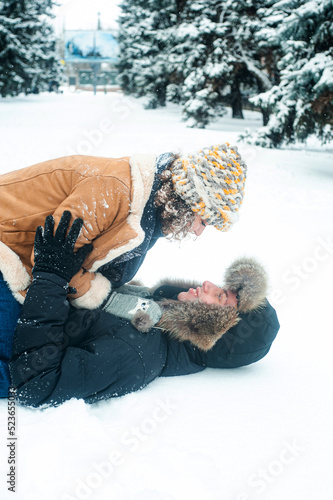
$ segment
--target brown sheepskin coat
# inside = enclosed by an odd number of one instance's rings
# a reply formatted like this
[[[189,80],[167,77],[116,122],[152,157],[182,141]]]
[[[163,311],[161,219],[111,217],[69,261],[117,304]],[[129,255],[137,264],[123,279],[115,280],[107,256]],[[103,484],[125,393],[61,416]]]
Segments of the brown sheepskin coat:
[[[85,221],[77,243],[77,247],[93,241],[94,249],[85,261],[82,269],[72,280],[70,284],[78,290],[73,303],[78,307],[93,309],[99,307],[111,291],[111,283],[98,270],[101,266],[140,245],[145,236],[140,224],[143,211],[151,193],[155,169],[155,155],[136,154],[132,156],[115,159],[109,158],[85,156],[73,156],[54,159],[0,176],[0,271],[16,299],[23,303],[26,291],[31,281],[31,270],[33,266],[33,250],[35,231],[38,225],[44,225],[46,215],[53,215],[57,225],[64,210],[70,210],[73,218],[80,217]]]

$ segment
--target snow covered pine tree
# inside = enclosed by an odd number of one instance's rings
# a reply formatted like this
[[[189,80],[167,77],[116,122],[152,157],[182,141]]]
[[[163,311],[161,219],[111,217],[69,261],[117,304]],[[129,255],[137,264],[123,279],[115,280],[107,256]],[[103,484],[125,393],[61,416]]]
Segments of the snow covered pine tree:
[[[333,0],[282,0],[274,4],[262,28],[261,38],[267,36],[270,25],[272,19],[279,19],[279,25],[274,35],[279,44],[282,56],[279,63],[280,75],[280,83],[267,92],[261,94],[252,99],[253,103],[269,110],[270,116],[268,124],[252,136],[246,137],[249,142],[268,147],[277,147],[285,143],[292,143],[296,141],[305,141],[307,137],[314,134],[324,143],[332,140],[333,130]]]
[[[153,109],[159,106],[164,106],[166,102],[166,90],[171,72],[170,62],[168,59],[170,34],[169,29],[176,21],[175,3],[167,0],[138,0],[126,0],[121,5],[122,13],[120,17],[119,43],[120,49],[120,57],[118,65],[120,83],[125,93],[129,93],[139,97],[148,96],[147,108]]]
[[[241,0],[237,2],[227,0],[223,2],[216,0],[198,0],[187,4],[184,10],[183,23],[179,28],[179,41],[180,47],[186,45],[186,35],[188,40],[183,63],[185,68],[183,89],[184,115],[190,125],[203,127],[226,112],[224,106],[231,105],[233,118],[243,118],[242,109],[242,103],[245,93],[255,93],[272,88],[271,72],[266,62],[270,59],[262,57],[266,53],[259,49],[255,41],[255,33],[260,29],[261,20],[272,0]]]
[[[0,95],[4,97],[8,95],[14,96],[22,92],[28,93],[43,90],[47,90],[51,82],[59,83],[61,78],[61,68],[60,59],[56,52],[56,41],[52,26],[48,23],[55,0],[1,0],[0,5]]]
[[[271,88],[272,58],[267,57],[267,47],[260,52],[255,41],[255,33],[261,28],[261,19],[273,0],[242,0],[236,3],[232,0],[198,0],[191,2],[184,0],[156,0],[135,2],[131,0],[125,0],[122,5],[123,14],[120,19],[120,80],[124,91],[139,96],[149,96],[147,107],[165,105],[166,100],[182,104],[184,118],[189,126],[204,127],[218,117],[224,115],[226,105],[231,105],[234,118],[242,118],[242,93],[251,89],[251,93],[258,93]]]

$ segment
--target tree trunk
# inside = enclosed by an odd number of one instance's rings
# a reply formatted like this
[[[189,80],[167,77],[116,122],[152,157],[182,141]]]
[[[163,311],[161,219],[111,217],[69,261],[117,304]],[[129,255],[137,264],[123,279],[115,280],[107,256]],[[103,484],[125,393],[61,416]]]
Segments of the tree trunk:
[[[232,118],[235,118],[244,119],[244,117],[242,111],[242,96],[240,90],[240,85],[239,81],[236,77],[231,86],[230,102],[232,107]]]
[[[268,110],[269,109],[265,109],[261,108],[261,110],[263,121],[263,126],[266,126],[267,125],[269,120],[270,114]]]
[[[268,123],[270,115],[270,112],[268,108],[264,108],[260,107],[260,110],[262,114],[263,124],[263,126],[266,126]],[[261,93],[265,91],[264,87],[261,80],[257,79],[258,85],[258,92]]]

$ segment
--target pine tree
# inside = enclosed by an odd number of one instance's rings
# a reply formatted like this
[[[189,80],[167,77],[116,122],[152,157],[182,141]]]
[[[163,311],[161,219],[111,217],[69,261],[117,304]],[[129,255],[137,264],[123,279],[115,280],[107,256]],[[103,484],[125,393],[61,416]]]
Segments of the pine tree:
[[[119,80],[125,93],[131,93],[137,96],[146,95],[149,99],[147,107],[152,108],[166,105],[166,90],[169,81],[170,67],[167,56],[168,52],[169,30],[176,20],[176,12],[175,3],[167,0],[150,0],[138,1],[128,0],[121,5],[122,11],[120,18],[120,26],[119,43],[121,56],[118,64]]]
[[[231,105],[233,117],[242,118],[242,104],[244,92],[254,94],[271,88],[276,79],[276,64],[275,47],[262,41],[260,47],[256,39],[256,33],[260,32],[262,20],[267,9],[273,4],[275,0],[241,0],[237,3],[232,0],[172,0],[147,0],[143,1],[125,0],[122,6],[123,12],[120,29],[120,80],[124,91],[139,96],[149,96],[149,107],[163,105],[169,100],[183,105],[183,116],[189,126],[205,127],[209,123],[226,112],[225,106]],[[268,119],[269,110],[265,106],[263,110],[264,124]]]
[[[197,0],[183,5],[183,9],[178,18],[178,23],[173,32],[173,40],[171,54],[174,70],[174,82],[168,89],[168,96],[171,100],[183,103],[183,116],[189,126],[204,127],[216,118],[223,115],[225,111],[223,104],[223,94],[226,82],[222,79],[230,72],[228,66],[220,59],[223,52],[220,43],[217,5],[221,2],[213,1]]]
[[[276,66],[280,56],[273,34],[278,22],[277,19],[271,21],[270,32],[266,31],[266,35],[260,39],[259,33],[262,33],[262,25],[264,24],[267,13],[276,2],[275,0],[243,0],[234,4],[229,0],[228,5],[229,15],[232,25],[231,50],[235,56],[234,73],[234,78],[232,82],[232,86],[236,84],[236,88],[246,92],[250,95],[269,90],[278,80],[279,76]],[[269,114],[268,110],[260,107],[263,117],[263,123],[266,124]]]
[[[118,38],[120,53],[119,61],[117,67],[119,72],[118,79],[124,92],[128,94],[136,94],[140,92],[135,82],[136,73],[134,69],[136,62],[142,57],[144,46],[144,31],[141,27],[140,23],[148,17],[149,13],[145,7],[145,1],[126,0],[122,2],[121,6],[122,12],[119,18],[119,33]]]
[[[0,4],[0,93],[3,97],[7,95],[15,96],[21,92],[37,92],[47,89],[51,81],[59,82],[61,77],[61,67],[59,57],[56,52],[56,42],[52,27],[48,21],[51,15],[51,11],[55,0],[3,0]]]
[[[216,0],[197,0],[196,2],[186,4],[182,17],[183,21],[177,28],[176,37],[177,41],[172,51],[183,55],[178,59],[178,66],[182,69],[184,85],[179,89],[170,88],[169,93],[173,99],[172,93],[184,103],[184,115],[190,125],[203,127],[217,117],[225,113],[225,105],[231,105],[233,118],[243,118],[242,110],[243,92],[249,92],[253,93],[271,88],[272,84],[270,72],[263,51],[258,50],[258,46],[255,40],[255,34],[259,31],[265,10],[272,0],[242,0],[238,2],[227,0],[223,2]]]
[[[271,117],[267,125],[252,137],[248,138],[249,142],[268,147],[277,147],[284,143],[291,143],[297,141],[305,141],[309,135],[314,134],[324,142],[331,141],[333,133],[333,0],[284,0],[276,3],[271,14],[283,18],[276,33],[281,49],[282,57],[279,63],[280,77],[280,82],[269,91],[254,98],[253,102],[270,110]]]

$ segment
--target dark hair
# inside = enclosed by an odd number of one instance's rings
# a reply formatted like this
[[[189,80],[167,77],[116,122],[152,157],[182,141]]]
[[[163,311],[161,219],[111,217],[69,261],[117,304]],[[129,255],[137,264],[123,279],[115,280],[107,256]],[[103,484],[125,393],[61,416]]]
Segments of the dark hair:
[[[160,175],[160,177],[162,184],[155,196],[155,206],[161,209],[160,213],[163,233],[175,240],[181,240],[187,235],[188,235],[195,218],[195,214],[182,198],[178,195],[174,189],[172,179],[172,169],[173,163],[178,157],[178,155],[174,155],[174,159],[164,171]]]

